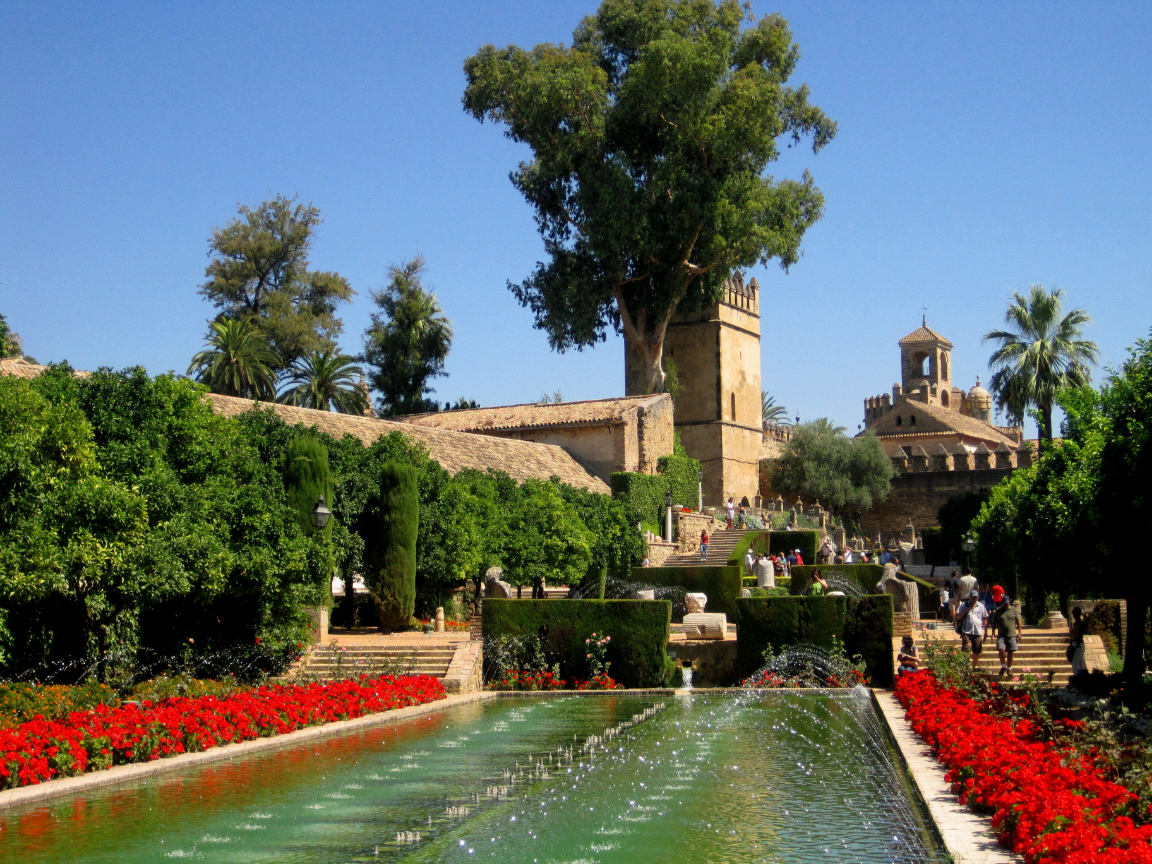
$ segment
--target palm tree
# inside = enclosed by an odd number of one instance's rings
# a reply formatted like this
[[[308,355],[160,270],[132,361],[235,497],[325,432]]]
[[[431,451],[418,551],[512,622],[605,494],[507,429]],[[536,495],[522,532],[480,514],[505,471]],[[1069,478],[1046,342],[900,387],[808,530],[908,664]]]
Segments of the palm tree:
[[[363,374],[361,367],[354,364],[354,358],[329,351],[321,351],[312,353],[296,361],[289,370],[285,384],[287,389],[281,392],[279,402],[321,410],[352,414],[363,414],[368,404],[366,386],[362,386]]]
[[[1032,284],[1027,298],[1016,291],[1005,315],[1005,322],[1014,326],[1014,331],[994,330],[984,335],[983,340],[997,342],[999,346],[990,357],[989,365],[994,372],[989,384],[999,407],[1007,411],[1011,423],[1022,423],[1030,405],[1040,412],[1039,434],[1042,440],[1051,440],[1053,405],[1056,394],[1062,388],[1083,386],[1090,381],[1089,365],[1096,362],[1098,351],[1096,343],[1081,339],[1083,326],[1092,321],[1084,309],[1074,309],[1062,315],[1063,291],[1059,289],[1049,292],[1041,284]]]
[[[281,361],[251,320],[225,319],[210,324],[210,333],[206,340],[209,347],[194,356],[187,372],[215,393],[269,401],[274,399],[277,375],[275,371]]]
[[[785,422],[787,418],[787,410],[784,406],[776,404],[774,397],[771,397],[766,391],[762,391],[762,417],[764,424]]]

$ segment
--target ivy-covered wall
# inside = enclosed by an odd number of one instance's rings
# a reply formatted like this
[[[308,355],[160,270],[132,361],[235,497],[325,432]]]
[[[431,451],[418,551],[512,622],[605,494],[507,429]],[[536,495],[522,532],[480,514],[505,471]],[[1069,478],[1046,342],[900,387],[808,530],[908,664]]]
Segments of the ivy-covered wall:
[[[621,600],[510,600],[487,598],[482,603],[483,630],[485,637],[540,635],[543,639],[550,662],[560,662],[561,676],[569,680],[588,677],[585,640],[594,633],[611,636],[607,657],[611,665],[608,674],[627,687],[661,687],[672,668],[666,652],[670,631],[671,603],[665,600],[649,601]]]
[[[871,595],[863,597],[788,597],[742,598],[737,601],[740,617],[736,666],[741,679],[761,668],[764,649],[770,644],[776,652],[795,644],[811,644],[827,648],[831,646],[833,637],[842,640],[849,655],[861,654],[874,686],[891,685],[893,656],[892,650],[893,608],[891,595]]]
[[[616,472],[610,475],[610,485],[613,497],[621,500],[635,509],[640,515],[643,522],[649,524],[662,524],[666,492],[671,490],[674,503],[695,509],[699,509],[699,462],[684,455],[676,454],[659,458],[657,465],[658,474],[653,475],[631,472]]]

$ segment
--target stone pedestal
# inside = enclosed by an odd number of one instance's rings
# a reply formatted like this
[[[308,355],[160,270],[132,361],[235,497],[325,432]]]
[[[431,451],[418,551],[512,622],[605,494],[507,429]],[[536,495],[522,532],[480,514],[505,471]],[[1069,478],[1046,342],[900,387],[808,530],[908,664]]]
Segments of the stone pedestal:
[[[710,639],[721,640],[725,638],[727,622],[725,613],[714,613],[699,612],[686,614],[683,621],[685,638],[689,640]]]
[[[434,632],[444,632],[446,628],[445,621],[445,616],[443,607],[437,607],[434,622]]]
[[[323,644],[327,643],[329,634],[329,610],[327,606],[308,607],[308,612],[311,628],[311,640],[312,644]]]
[[[1067,629],[1067,621],[1063,615],[1059,610],[1052,610],[1040,621],[1039,626],[1042,629]]]

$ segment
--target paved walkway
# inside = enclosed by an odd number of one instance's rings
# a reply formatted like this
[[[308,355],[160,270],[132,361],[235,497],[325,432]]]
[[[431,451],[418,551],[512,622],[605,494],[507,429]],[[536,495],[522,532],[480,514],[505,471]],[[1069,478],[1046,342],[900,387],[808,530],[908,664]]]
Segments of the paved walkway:
[[[945,779],[945,769],[904,718],[904,711],[891,691],[874,690],[874,695],[884,715],[908,770],[920,793],[955,864],[1022,864],[1023,859],[1001,846],[991,828],[990,818],[975,813],[960,803]]]

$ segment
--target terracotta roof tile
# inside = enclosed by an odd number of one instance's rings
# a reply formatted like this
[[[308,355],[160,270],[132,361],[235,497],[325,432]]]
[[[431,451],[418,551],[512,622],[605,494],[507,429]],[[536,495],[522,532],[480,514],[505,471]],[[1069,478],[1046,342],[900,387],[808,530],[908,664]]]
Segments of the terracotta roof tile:
[[[519,482],[529,478],[546,479],[556,475],[564,483],[606,494],[611,491],[604,482],[588,473],[569,453],[558,446],[426,427],[386,420],[271,403],[257,403],[251,400],[215,394],[207,394],[215,412],[224,416],[235,416],[258,406],[272,409],[288,423],[312,426],[337,438],[350,434],[368,444],[393,431],[398,431],[406,437],[421,443],[427,448],[429,455],[452,475],[467,467],[483,471],[489,468],[506,472]]]
[[[541,428],[583,425],[613,425],[623,423],[627,416],[638,409],[670,398],[667,393],[652,395],[558,403],[532,403],[486,408],[448,411],[407,416],[396,418],[399,422],[409,425],[474,432],[523,428]]]
[[[994,446],[1005,443],[1014,450],[1019,448],[1016,442],[1003,432],[1001,428],[972,417],[934,405],[911,401],[905,401],[896,406],[877,423],[887,428],[883,431],[876,429],[877,437],[882,439],[930,437],[934,435],[949,434],[938,432],[918,432],[908,427],[903,427],[900,432],[893,432],[889,423],[885,423],[890,414],[894,415],[897,410],[907,410],[930,417],[954,432],[960,434],[990,442]]]
[[[911,333],[900,339],[898,344],[907,344],[929,342],[939,342],[951,349],[953,344],[940,334],[930,328],[926,327],[926,323]]]

